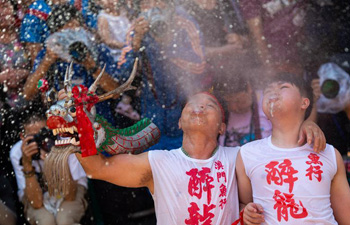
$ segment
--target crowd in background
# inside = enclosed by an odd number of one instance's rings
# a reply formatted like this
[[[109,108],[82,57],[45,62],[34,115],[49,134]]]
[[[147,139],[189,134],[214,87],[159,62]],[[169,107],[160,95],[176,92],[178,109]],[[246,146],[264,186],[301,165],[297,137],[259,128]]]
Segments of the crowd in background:
[[[262,111],[262,92],[259,88],[266,77],[282,72],[287,72],[301,77],[313,87],[315,103],[310,118],[322,128],[328,143],[337,148],[344,157],[348,176],[350,172],[350,90],[350,38],[350,2],[334,0],[174,0],[0,0],[0,147],[1,198],[0,217],[13,218],[20,224],[27,223],[27,207],[23,206],[22,194],[16,194],[20,187],[10,157],[10,151],[20,139],[25,123],[32,114],[44,115],[47,107],[37,87],[38,81],[43,78],[57,90],[62,88],[66,68],[73,62],[73,84],[91,85],[106,64],[103,81],[96,92],[101,93],[115,89],[129,77],[135,58],[139,58],[138,75],[133,84],[138,90],[125,92],[122,97],[97,104],[97,112],[118,128],[130,126],[141,118],[148,117],[161,129],[161,140],[151,149],[173,149],[181,146],[182,136],[178,123],[183,105],[187,97],[200,91],[213,91],[225,104],[227,129],[225,134],[219,137],[220,144],[226,146],[239,146],[251,141],[269,136],[273,127]],[[156,224],[152,198],[146,189],[131,189],[119,187],[106,182],[88,179],[86,197],[88,204],[84,215],[80,219],[82,224]],[[332,96],[334,85],[329,88],[325,82],[328,78],[339,82],[335,85],[336,93]]]

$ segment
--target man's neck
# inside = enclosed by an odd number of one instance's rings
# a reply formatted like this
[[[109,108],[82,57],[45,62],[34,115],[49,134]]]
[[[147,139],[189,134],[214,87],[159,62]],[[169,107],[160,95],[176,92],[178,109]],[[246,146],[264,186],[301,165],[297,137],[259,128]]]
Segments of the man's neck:
[[[274,145],[281,148],[291,148],[298,147],[298,140],[300,128],[303,121],[295,121],[291,120],[289,121],[285,120],[283,121],[272,121],[272,127],[273,125],[272,132],[271,141],[273,145]]]
[[[189,157],[197,159],[207,159],[211,157],[216,148],[218,144],[216,138],[208,137],[207,135],[199,134],[192,135],[184,134],[183,143],[182,147]]]

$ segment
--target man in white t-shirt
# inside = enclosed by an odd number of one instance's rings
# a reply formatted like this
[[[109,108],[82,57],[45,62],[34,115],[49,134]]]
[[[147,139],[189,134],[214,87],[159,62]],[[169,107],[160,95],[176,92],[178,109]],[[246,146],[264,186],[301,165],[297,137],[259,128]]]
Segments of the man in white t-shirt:
[[[313,98],[311,89],[302,78],[292,74],[284,73],[272,78],[264,92],[263,107],[264,112],[272,124],[272,135],[267,138],[249,143],[242,147],[237,157],[236,167],[240,202],[247,205],[244,211],[244,222],[250,224],[350,224],[348,214],[350,210],[350,190],[346,179],[344,166],[340,153],[332,146],[327,144],[324,151],[317,153],[313,152],[310,144],[299,145],[297,141],[301,125],[307,117],[311,108]],[[255,212],[261,213],[258,216]]]
[[[181,148],[170,151],[156,150],[143,153],[138,155],[122,154],[107,158],[101,155],[86,157],[82,158],[80,154],[76,153],[77,158],[81,163],[86,173],[94,179],[104,180],[120,186],[131,187],[148,187],[154,199],[157,219],[157,224],[205,224],[230,225],[239,218],[238,196],[235,172],[235,163],[238,147],[228,148],[219,146],[217,141],[218,135],[223,134],[226,127],[224,110],[216,97],[206,92],[201,92],[189,98],[183,110],[178,123],[184,134]]]
[[[69,156],[68,162],[72,177],[75,182],[71,187],[69,194],[63,198],[50,196],[47,191],[47,185],[45,185],[42,175],[44,163],[44,159],[47,153],[43,144],[41,145],[34,140],[34,135],[39,133],[41,129],[45,127],[46,123],[46,119],[44,115],[36,114],[31,114],[23,122],[24,133],[20,135],[22,140],[14,145],[10,152],[10,157],[15,173],[17,182],[19,199],[24,205],[24,213],[30,224],[56,224],[58,225],[79,223],[85,212],[87,205],[85,197],[87,186],[87,178],[85,173],[78,161],[74,155]]]
[[[239,148],[226,148],[218,145],[217,137],[225,131],[224,112],[218,100],[211,94],[204,92],[192,96],[184,107],[178,126],[183,130],[184,134],[182,147],[171,151],[162,151],[158,150],[146,152],[138,155],[123,154],[107,158],[99,155],[82,158],[80,154],[76,154],[87,174],[93,178],[107,181],[121,186],[132,187],[148,187],[154,199],[157,219],[157,224],[204,224],[231,225],[238,217],[239,208],[237,194],[238,196],[235,174],[235,159]]]

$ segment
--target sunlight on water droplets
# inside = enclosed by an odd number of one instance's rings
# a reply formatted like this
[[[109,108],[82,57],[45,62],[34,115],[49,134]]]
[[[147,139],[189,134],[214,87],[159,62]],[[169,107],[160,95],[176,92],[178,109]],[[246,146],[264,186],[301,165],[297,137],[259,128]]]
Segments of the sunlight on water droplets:
[[[273,119],[274,116],[273,114],[274,110],[274,102],[271,102],[270,107],[270,114]]]

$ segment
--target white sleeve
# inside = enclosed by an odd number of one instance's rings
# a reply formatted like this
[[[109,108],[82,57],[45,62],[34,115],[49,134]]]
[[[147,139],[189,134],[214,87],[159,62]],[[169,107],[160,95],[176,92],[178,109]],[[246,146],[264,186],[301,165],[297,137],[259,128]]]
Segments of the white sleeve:
[[[77,181],[78,183],[86,188],[87,188],[87,177],[85,172],[75,155],[76,154],[71,154],[68,159],[68,162],[70,170],[73,180]]]
[[[10,158],[15,174],[18,188],[18,192],[17,192],[19,200],[22,201],[22,199],[24,195],[25,184],[25,180],[24,175],[22,170],[23,166],[20,165],[20,160],[22,157],[22,153],[21,149],[22,141],[19,141],[14,145],[10,151]]]

